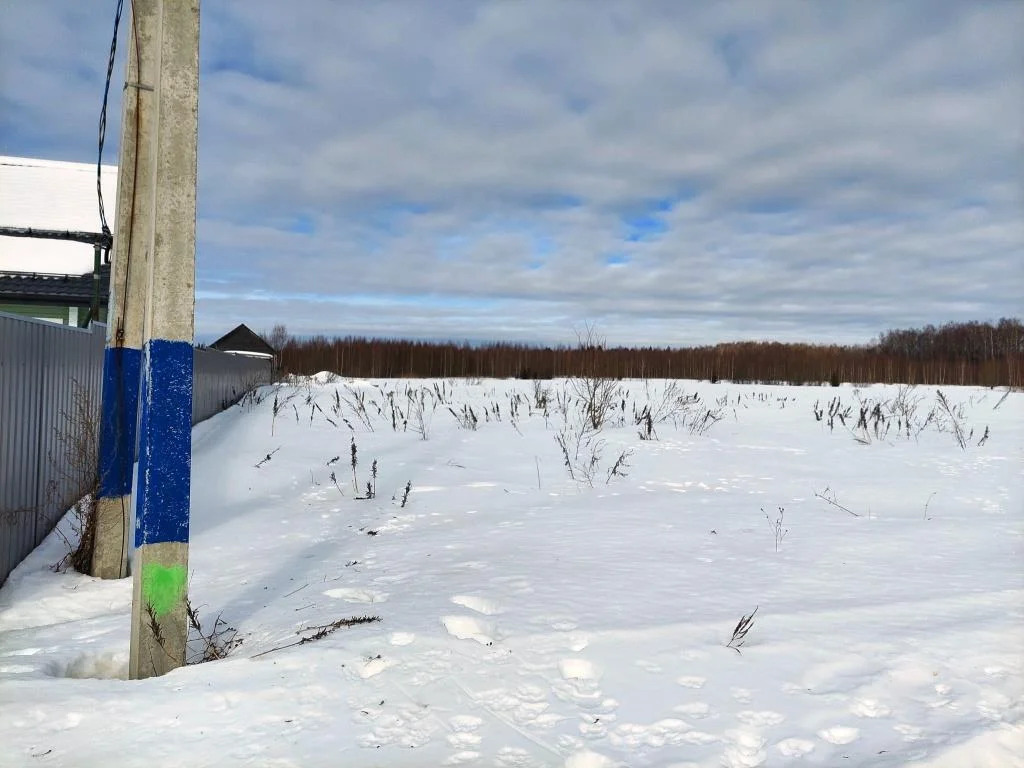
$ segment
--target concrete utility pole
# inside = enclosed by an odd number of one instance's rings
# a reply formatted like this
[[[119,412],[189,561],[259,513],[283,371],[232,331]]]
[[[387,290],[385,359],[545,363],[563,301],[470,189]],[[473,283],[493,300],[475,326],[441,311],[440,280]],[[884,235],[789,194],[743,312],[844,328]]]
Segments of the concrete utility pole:
[[[158,0],[157,52],[158,74],[155,85],[154,184],[152,241],[148,269],[148,296],[143,343],[138,485],[136,497],[135,557],[133,564],[133,599],[129,675],[133,680],[163,674],[184,663],[187,628],[186,604],[189,527],[191,429],[198,110],[199,0]]]
[[[135,453],[145,305],[148,292],[148,261],[152,238],[152,222],[154,203],[154,136],[156,113],[157,50],[155,42],[158,26],[158,0],[133,0],[131,32],[128,39],[119,149],[117,214],[111,273],[103,383],[100,447],[100,481],[91,575],[103,578],[127,577],[130,540],[132,478]]]

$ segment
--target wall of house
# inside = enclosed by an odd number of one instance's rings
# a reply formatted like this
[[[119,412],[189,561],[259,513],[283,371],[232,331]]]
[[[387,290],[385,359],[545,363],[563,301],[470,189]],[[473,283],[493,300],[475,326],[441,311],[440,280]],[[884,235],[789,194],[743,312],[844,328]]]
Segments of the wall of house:
[[[26,303],[20,304],[0,302],[0,312],[77,327],[87,327],[90,308],[87,306],[76,306],[43,304],[39,303]],[[98,322],[105,323],[107,318],[107,310],[106,306],[100,306]]]
[[[77,308],[73,319],[69,307],[38,304],[12,304],[0,302],[0,312],[59,323],[65,325],[77,325]]]

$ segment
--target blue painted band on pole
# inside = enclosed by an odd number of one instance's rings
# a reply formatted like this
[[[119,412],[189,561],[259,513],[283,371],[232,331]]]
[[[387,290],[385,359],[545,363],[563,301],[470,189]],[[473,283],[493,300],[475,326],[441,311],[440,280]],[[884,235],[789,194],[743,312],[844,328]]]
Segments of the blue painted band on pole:
[[[146,342],[143,351],[139,470],[136,509],[136,527],[135,546],[171,542],[188,542],[189,530],[193,348],[189,342],[154,339]]]
[[[116,498],[129,495],[132,489],[132,474],[135,455],[137,421],[142,353],[139,349],[123,347],[107,347],[104,354],[100,446],[100,465],[99,498]]]

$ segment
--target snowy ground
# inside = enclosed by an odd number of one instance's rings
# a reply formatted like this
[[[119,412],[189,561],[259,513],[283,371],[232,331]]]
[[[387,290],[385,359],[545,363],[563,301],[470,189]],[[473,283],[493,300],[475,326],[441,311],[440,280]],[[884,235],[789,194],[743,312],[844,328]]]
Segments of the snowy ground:
[[[783,387],[679,382],[699,403],[668,399],[672,417],[653,425],[657,439],[640,440],[633,411],[662,402],[667,382],[625,382],[606,426],[583,448],[572,480],[554,436],[564,429],[572,452],[581,412],[565,381],[551,382],[546,417],[529,381],[330,381],[323,377],[264,392],[261,403],[235,407],[195,428],[190,597],[206,621],[221,613],[245,641],[227,660],[185,667],[160,679],[126,682],[131,581],[107,582],[47,569],[64,551],[53,535],[14,572],[0,592],[0,764],[7,766],[572,766],[935,766],[1024,766],[1024,570],[1021,557],[1024,516],[1024,394],[967,388],[944,389],[954,416],[939,408],[935,389]],[[303,645],[255,655],[294,642],[302,629],[365,613],[382,618]],[[377,499],[355,499],[349,451],[354,434],[361,495],[378,460]],[[880,403],[888,424],[855,429],[859,400]],[[758,607],[741,654],[725,647],[738,620]],[[828,402],[838,394],[851,417],[829,429]],[[627,476],[607,476],[617,457],[629,448]],[[458,424],[464,405],[478,417],[477,430]],[[705,407],[723,418],[699,434]],[[602,440],[602,452],[587,483],[587,459]],[[954,420],[964,428],[965,450],[956,444]],[[785,535],[775,548],[779,506]],[[361,392],[369,426],[358,415]]]

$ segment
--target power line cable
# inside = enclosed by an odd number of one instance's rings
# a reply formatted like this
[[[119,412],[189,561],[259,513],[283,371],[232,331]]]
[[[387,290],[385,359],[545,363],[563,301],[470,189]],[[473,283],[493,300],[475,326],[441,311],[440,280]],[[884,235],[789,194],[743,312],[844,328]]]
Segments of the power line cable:
[[[110,230],[106,219],[102,188],[102,159],[107,123],[107,111],[109,91],[116,55],[118,31],[123,9],[123,0],[117,0],[112,37],[109,53],[98,131],[97,189],[98,201],[98,206],[102,232],[110,236]]]
[[[122,298],[115,334],[116,346],[124,346],[124,328],[127,312],[129,274],[134,232],[134,218],[138,180],[140,115],[141,57],[134,0],[130,0],[130,9],[132,26],[131,37],[134,44],[136,86],[133,90],[135,94],[133,144],[132,156],[133,162],[131,203],[129,212],[128,240],[124,249],[125,263]]]

